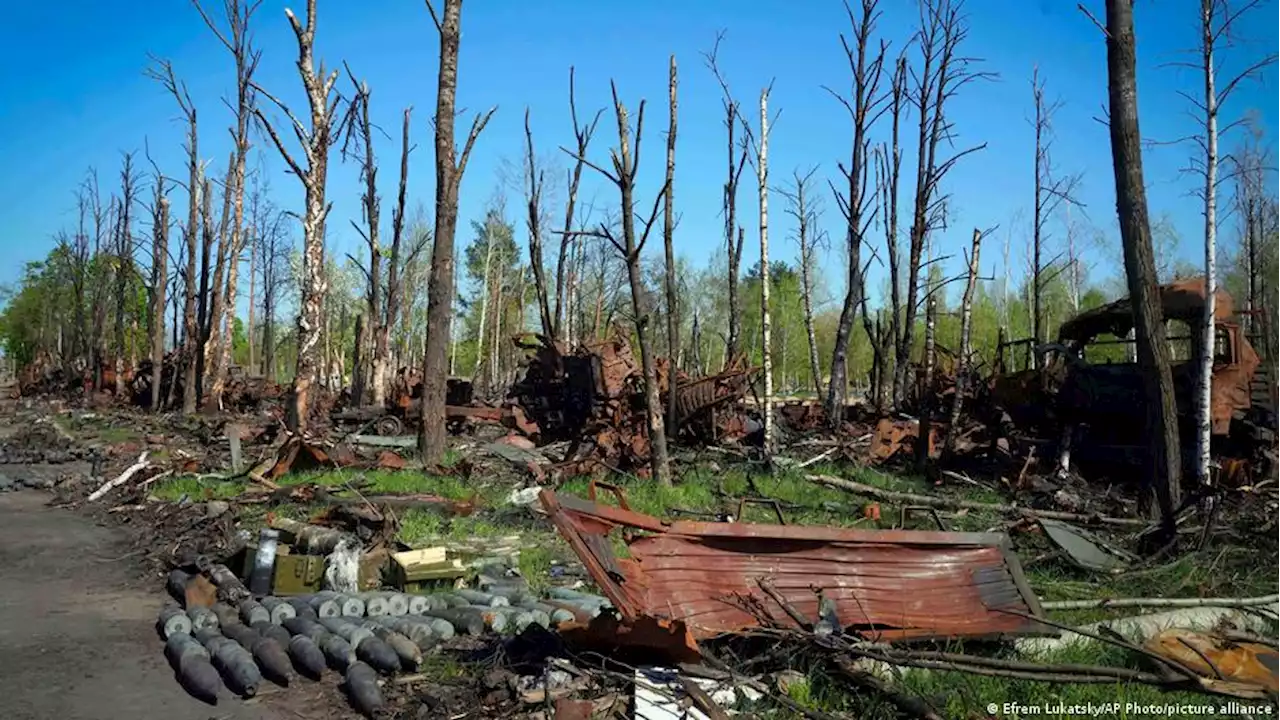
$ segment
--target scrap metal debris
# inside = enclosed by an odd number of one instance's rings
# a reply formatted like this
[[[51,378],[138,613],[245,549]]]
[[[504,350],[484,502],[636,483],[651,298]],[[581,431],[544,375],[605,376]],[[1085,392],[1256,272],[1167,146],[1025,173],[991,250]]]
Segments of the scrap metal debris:
[[[634,622],[646,617],[685,624],[695,640],[743,631],[768,622],[796,626],[786,607],[817,618],[821,600],[829,599],[847,632],[878,639],[949,638],[1047,632],[1034,618],[1042,615],[1005,534],[916,531],[878,531],[740,523],[666,521],[629,510],[622,496],[619,508],[543,490],[541,501],[555,525],[625,621]],[[606,537],[618,527],[636,532],[627,543],[630,558],[617,558]],[[777,589],[780,600],[761,590],[760,581]]]

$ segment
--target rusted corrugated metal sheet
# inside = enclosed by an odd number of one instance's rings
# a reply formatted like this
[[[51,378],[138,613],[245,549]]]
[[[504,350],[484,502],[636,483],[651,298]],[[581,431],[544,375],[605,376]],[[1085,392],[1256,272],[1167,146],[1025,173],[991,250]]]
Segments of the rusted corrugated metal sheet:
[[[1014,612],[1038,616],[1042,613],[1003,534],[886,530],[857,530],[825,527],[677,521],[665,521],[629,510],[620,495],[621,509],[543,490],[541,501],[554,523],[627,622],[645,616],[682,622],[696,639],[751,629],[766,621],[795,626],[779,604],[760,589],[760,580],[772,585],[788,604],[816,621],[819,590],[836,603],[838,620],[850,630],[885,640],[968,637],[1048,632],[1048,628]],[[632,531],[628,544],[630,558],[616,558],[606,536],[618,527]]]

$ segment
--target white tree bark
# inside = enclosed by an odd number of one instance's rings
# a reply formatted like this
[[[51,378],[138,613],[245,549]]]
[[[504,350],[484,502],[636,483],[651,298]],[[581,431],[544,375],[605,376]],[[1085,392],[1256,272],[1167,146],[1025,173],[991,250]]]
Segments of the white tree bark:
[[[766,456],[771,456],[774,445],[772,357],[771,348],[770,283],[770,273],[768,237],[768,166],[767,162],[769,129],[768,124],[768,89],[764,89],[760,97],[760,135],[757,161],[757,174],[759,190],[759,214],[762,324],[762,360],[764,380],[763,398],[764,450]]]
[[[1212,374],[1215,343],[1216,241],[1216,192],[1218,153],[1217,109],[1214,62],[1214,18],[1215,0],[1201,0],[1202,40],[1204,83],[1204,102],[1206,133],[1204,233],[1205,287],[1206,296],[1201,330],[1202,334],[1197,393],[1198,405],[1196,444],[1196,472],[1199,482],[1206,485],[1210,482],[1211,402]]]

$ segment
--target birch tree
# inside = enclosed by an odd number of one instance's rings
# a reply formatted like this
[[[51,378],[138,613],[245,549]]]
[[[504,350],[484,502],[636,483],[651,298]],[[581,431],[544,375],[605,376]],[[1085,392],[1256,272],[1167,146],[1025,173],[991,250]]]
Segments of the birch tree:
[[[761,277],[761,293],[763,390],[764,452],[766,457],[771,457],[774,445],[773,392],[770,299],[770,277],[768,229],[768,143],[770,128],[768,113],[769,88],[765,88],[760,94],[760,118],[759,139],[756,145],[756,168],[759,193],[759,226]]]
[[[1197,389],[1196,480],[1206,487],[1210,482],[1210,448],[1212,432],[1212,376],[1216,342],[1217,240],[1217,193],[1219,180],[1219,110],[1242,81],[1257,75],[1263,68],[1277,61],[1274,53],[1250,63],[1243,71],[1219,83],[1218,71],[1221,64],[1217,54],[1218,47],[1231,44],[1236,24],[1244,14],[1260,4],[1255,0],[1232,3],[1228,0],[1201,0],[1199,10],[1199,62],[1176,63],[1197,70],[1203,83],[1201,96],[1197,98],[1187,93],[1181,93],[1196,109],[1203,135],[1194,139],[1203,155],[1192,164],[1192,170],[1202,177],[1204,183],[1200,192],[1204,210],[1204,246],[1205,302],[1197,354]]]
[[[298,48],[297,66],[310,109],[310,128],[303,124],[284,103],[253,82],[252,87],[269,100],[287,117],[301,146],[305,167],[297,161],[285,145],[278,131],[255,104],[253,111],[259,122],[304,190],[302,275],[299,312],[297,322],[297,357],[295,374],[290,390],[286,418],[288,427],[294,432],[305,433],[309,418],[309,399],[320,369],[320,336],[322,321],[322,308],[327,287],[324,259],[325,224],[330,207],[325,198],[329,152],[339,134],[335,132],[340,98],[334,91],[339,72],[327,70],[322,62],[317,66],[313,55],[317,21],[316,0],[307,0],[305,25],[287,8],[285,12],[296,37]]]
[[[462,0],[445,0],[442,17],[428,0],[426,5],[437,30],[440,42],[435,121],[436,185],[435,231],[428,289],[426,338],[422,363],[423,388],[421,429],[419,435],[419,447],[424,463],[430,465],[439,463],[446,449],[445,406],[450,330],[455,284],[454,255],[459,187],[471,152],[478,137],[496,110],[492,108],[475,118],[459,158],[454,141],[455,113],[459,66]]]

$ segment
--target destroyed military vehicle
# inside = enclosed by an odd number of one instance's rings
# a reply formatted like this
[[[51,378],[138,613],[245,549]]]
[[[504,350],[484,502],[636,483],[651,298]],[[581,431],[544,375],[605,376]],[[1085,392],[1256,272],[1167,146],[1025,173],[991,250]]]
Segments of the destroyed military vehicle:
[[[1070,443],[1072,463],[1091,465],[1114,477],[1116,469],[1140,461],[1149,442],[1142,375],[1133,353],[1131,306],[1128,297],[1078,314],[1061,326],[1057,342],[1032,347],[1030,340],[1002,344],[998,351],[996,376],[992,379],[992,397],[1002,414],[1003,432],[1039,437],[1060,449],[1063,442]],[[1262,368],[1260,357],[1245,335],[1231,296],[1220,290],[1215,292],[1215,342],[1211,389],[1212,450],[1221,469],[1220,478],[1231,485],[1256,481],[1275,472],[1276,389],[1273,376]],[[1173,363],[1172,368],[1184,467],[1193,468],[1196,415],[1197,361],[1202,336],[1199,327],[1205,304],[1205,281],[1201,278],[1179,281],[1159,288]],[[1037,358],[1034,368],[1006,371],[1007,351],[1022,347]]]

